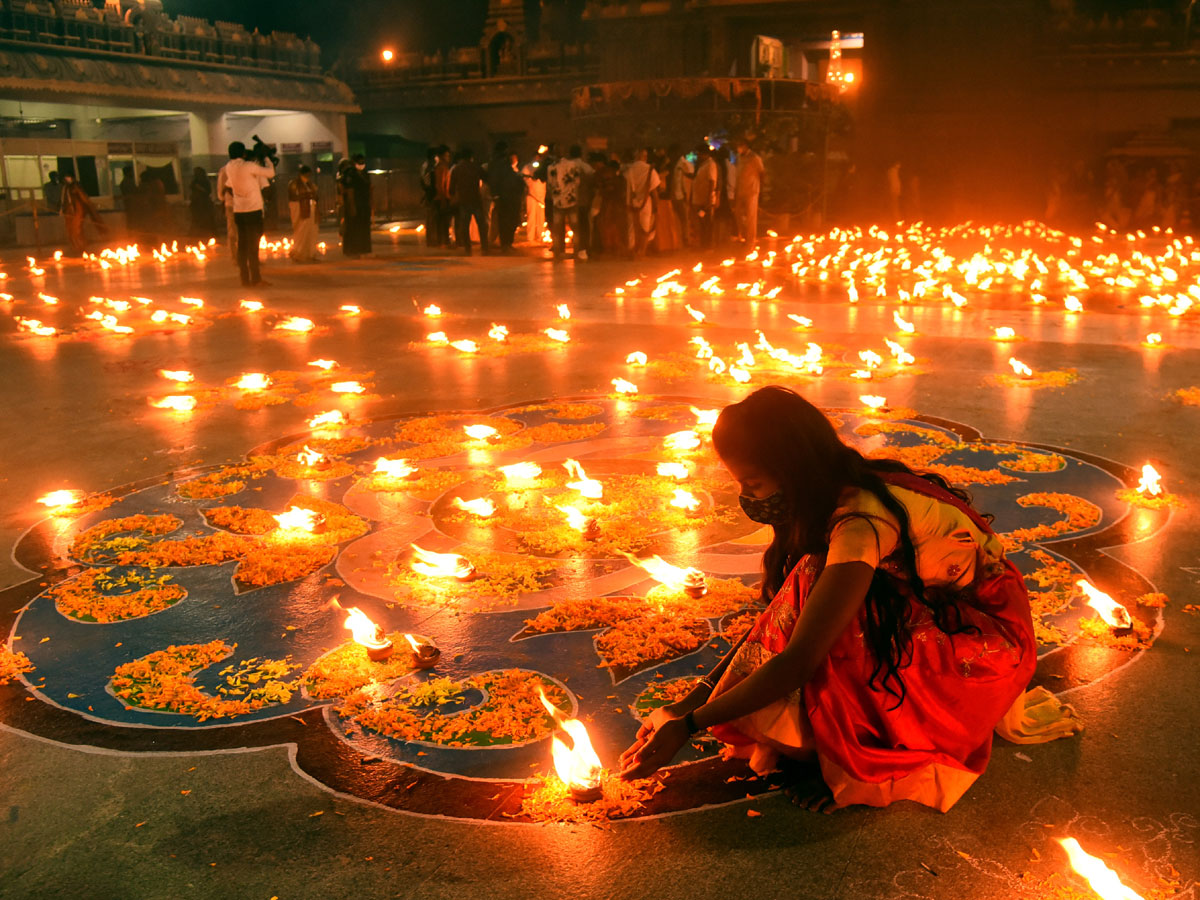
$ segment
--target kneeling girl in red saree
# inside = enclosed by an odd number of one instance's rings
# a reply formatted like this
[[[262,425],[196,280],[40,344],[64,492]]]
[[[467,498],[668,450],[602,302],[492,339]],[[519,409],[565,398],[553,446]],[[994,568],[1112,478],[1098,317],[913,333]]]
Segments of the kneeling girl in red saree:
[[[763,557],[763,598],[770,603],[742,641],[685,699],[653,713],[621,760],[624,777],[645,777],[668,763],[696,730],[708,730],[726,745],[726,754],[746,758],[755,772],[804,771],[792,799],[823,810],[854,804],[883,806],[905,798],[947,811],[984,770],[990,756],[993,729],[1020,700],[1037,664],[1029,597],[1021,574],[1005,559],[1001,543],[967,497],[934,474],[919,475],[895,460],[868,459],[840,439],[828,418],[794,391],[768,386],[723,410],[712,433],[714,448],[741,489],[741,506],[752,520],[773,526],[773,539]]]

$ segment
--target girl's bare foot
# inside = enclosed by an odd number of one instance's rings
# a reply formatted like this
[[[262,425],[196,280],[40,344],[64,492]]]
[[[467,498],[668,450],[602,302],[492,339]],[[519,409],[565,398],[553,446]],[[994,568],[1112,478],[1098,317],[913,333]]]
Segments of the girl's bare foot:
[[[836,807],[832,793],[822,777],[818,762],[798,762],[790,760],[781,761],[780,774],[782,779],[781,790],[795,806],[826,814],[832,813]]]

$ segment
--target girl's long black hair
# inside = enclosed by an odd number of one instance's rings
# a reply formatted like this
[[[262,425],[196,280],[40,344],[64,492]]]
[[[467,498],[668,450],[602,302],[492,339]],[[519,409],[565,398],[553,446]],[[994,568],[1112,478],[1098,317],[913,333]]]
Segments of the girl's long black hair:
[[[935,474],[915,472],[897,460],[868,459],[841,440],[828,417],[797,393],[781,386],[768,386],[723,409],[713,430],[713,444],[721,458],[753,465],[777,482],[794,517],[788,525],[774,527],[773,539],[763,556],[763,598],[768,602],[783,585],[789,572],[805,554],[826,552],[840,496],[848,486],[871,492],[900,524],[899,555],[907,588],[929,611],[935,625],[946,634],[979,633],[977,628],[962,621],[961,611],[949,592],[927,591],[917,571],[916,555],[906,509],[888,490],[882,474],[890,472],[917,475],[970,503],[970,495]],[[865,640],[876,662],[868,686],[894,696],[898,707],[907,695],[900,670],[911,661],[910,600],[893,575],[877,567],[865,603]]]

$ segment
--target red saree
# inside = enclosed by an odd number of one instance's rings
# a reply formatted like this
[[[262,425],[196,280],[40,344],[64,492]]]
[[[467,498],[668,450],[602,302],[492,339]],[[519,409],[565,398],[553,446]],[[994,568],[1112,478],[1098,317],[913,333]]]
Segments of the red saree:
[[[984,770],[990,755],[993,729],[1021,696],[1036,667],[1036,649],[1027,590],[1022,576],[1006,559],[985,570],[982,565],[973,585],[956,596],[964,624],[976,625],[979,633],[948,635],[936,628],[927,609],[914,598],[910,610],[913,661],[899,671],[907,689],[906,699],[897,709],[895,696],[868,686],[875,660],[863,637],[865,611],[845,630],[812,678],[800,691],[752,714],[713,728],[712,733],[761,772],[771,769],[777,754],[815,758],[838,806],[857,804],[883,806],[907,798],[946,812]],[[786,647],[806,598],[824,565],[823,555],[802,558],[756,623],[712,695],[729,689]],[[982,532],[991,533],[986,522],[963,501],[920,477],[888,473],[887,483],[952,504],[967,514]],[[884,559],[880,568],[898,573],[894,560]]]

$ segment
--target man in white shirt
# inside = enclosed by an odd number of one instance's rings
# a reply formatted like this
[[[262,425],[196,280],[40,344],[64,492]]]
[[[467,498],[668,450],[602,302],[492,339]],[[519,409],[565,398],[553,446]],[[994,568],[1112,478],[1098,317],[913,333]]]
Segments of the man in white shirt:
[[[234,218],[237,229],[237,259],[243,286],[263,286],[267,284],[261,277],[259,266],[259,246],[263,231],[263,206],[262,189],[276,173],[269,158],[261,164],[245,158],[246,148],[242,142],[236,141],[229,145],[230,160],[221,170],[218,177],[218,194],[224,198],[227,190],[232,194]]]
[[[581,158],[582,150],[577,144],[570,148],[567,157],[556,160],[549,168],[547,179],[548,194],[554,207],[551,228],[553,239],[553,259],[560,262],[564,257],[566,232],[569,224],[574,240],[578,240],[580,228],[579,219],[580,196],[584,178],[594,172]],[[575,259],[587,260],[586,249],[576,244]]]

